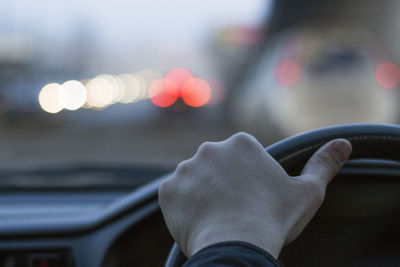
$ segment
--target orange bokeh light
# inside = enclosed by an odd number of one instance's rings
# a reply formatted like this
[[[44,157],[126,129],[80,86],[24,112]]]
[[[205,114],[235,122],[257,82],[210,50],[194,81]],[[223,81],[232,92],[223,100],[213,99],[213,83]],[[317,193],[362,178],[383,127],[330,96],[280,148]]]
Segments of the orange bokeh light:
[[[394,63],[389,61],[385,61],[378,64],[375,71],[375,77],[378,84],[383,88],[388,90],[393,88],[399,85],[400,81],[400,70],[398,66]]]
[[[211,89],[208,83],[204,80],[200,78],[190,78],[192,79],[187,80],[183,86],[182,91],[182,98],[185,103],[190,106],[195,107],[200,107],[206,104],[207,104],[210,99],[211,95]]]
[[[298,84],[300,82],[301,78],[301,68],[299,64],[294,60],[290,59],[285,59],[278,62],[278,63],[275,68],[274,72],[275,78],[278,84],[284,87],[291,88]]]
[[[167,107],[173,104],[177,99],[177,87],[176,83],[172,80],[168,78],[161,78],[157,79],[150,85],[148,93],[151,101],[154,105],[161,107]]]
[[[190,79],[193,78],[193,74],[188,70],[184,68],[176,68],[172,69],[167,73],[165,77],[170,79],[174,81],[177,87],[176,88],[177,92],[176,93],[178,97],[182,97],[183,95],[182,91],[185,83]]]

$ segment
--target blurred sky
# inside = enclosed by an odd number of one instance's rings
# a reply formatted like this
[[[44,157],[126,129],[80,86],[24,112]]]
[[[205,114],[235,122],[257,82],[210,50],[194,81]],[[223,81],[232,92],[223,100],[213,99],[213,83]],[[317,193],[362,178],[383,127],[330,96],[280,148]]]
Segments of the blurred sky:
[[[269,0],[251,0],[241,1],[219,0],[176,0],[164,1],[160,0],[152,1],[145,0],[135,1],[116,0],[112,1],[94,0],[71,0],[67,1],[55,0],[11,0],[7,1],[0,1],[0,35],[18,35],[52,40],[52,41],[64,43],[74,36],[77,31],[84,31],[91,35],[98,45],[116,49],[134,44],[140,46],[167,40],[174,40],[178,43],[186,42],[199,43],[214,27],[234,24],[251,26],[259,24],[266,16]]]

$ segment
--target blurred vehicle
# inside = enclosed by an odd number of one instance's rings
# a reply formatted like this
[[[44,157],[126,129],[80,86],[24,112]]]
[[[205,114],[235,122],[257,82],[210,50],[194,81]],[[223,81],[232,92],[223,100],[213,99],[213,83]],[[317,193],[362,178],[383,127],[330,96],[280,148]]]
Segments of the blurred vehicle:
[[[241,129],[252,133],[266,146],[284,137],[303,131],[327,125],[364,122],[398,123],[399,80],[397,27],[399,4],[395,1],[350,1],[284,0],[274,1],[254,0],[242,2],[222,1],[125,1],[101,2],[90,0],[65,2],[45,0],[35,1],[16,0],[0,2],[0,147],[0,266],[10,267],[29,266],[162,266],[173,242],[163,222],[157,200],[158,185],[179,162],[193,155],[201,142],[223,140]],[[351,162],[334,189],[334,195],[324,213],[337,238],[330,236],[330,245],[323,242],[328,235],[322,226],[314,239],[308,235],[302,242],[322,255],[312,263],[309,256],[292,256],[301,251],[301,255],[313,255],[296,244],[283,253],[284,262],[297,261],[298,266],[334,266],[346,257],[350,258],[352,249],[357,251],[351,266],[365,266],[366,261],[359,261],[365,251],[359,244],[363,237],[375,245],[384,239],[386,246],[379,247],[379,256],[386,256],[395,263],[398,259],[395,242],[382,238],[382,224],[370,231],[374,224],[361,223],[383,220],[389,226],[387,213],[379,214],[385,204],[394,205],[396,199],[398,162]],[[349,245],[343,255],[334,249],[335,241]],[[364,176],[363,171],[368,172],[369,182],[360,186],[356,183]],[[342,228],[342,222],[350,222],[350,228]],[[378,179],[383,172],[387,179]],[[373,262],[382,263],[378,256]],[[366,194],[374,197],[361,199]]]
[[[303,131],[330,125],[363,122],[397,123],[399,119],[398,102],[399,98],[398,87],[400,80],[400,70],[397,64],[398,58],[390,49],[393,43],[388,44],[385,40],[392,37],[390,32],[386,32],[388,21],[392,21],[393,17],[385,17],[392,5],[396,5],[394,1],[366,1],[361,8],[359,2],[349,2],[343,1],[318,3],[308,0],[309,7],[302,8],[300,3],[289,1],[282,1],[277,9],[288,17],[290,24],[274,33],[266,42],[258,61],[248,72],[231,105],[232,120],[242,127],[262,137],[268,135],[272,127],[284,136],[289,136]]]

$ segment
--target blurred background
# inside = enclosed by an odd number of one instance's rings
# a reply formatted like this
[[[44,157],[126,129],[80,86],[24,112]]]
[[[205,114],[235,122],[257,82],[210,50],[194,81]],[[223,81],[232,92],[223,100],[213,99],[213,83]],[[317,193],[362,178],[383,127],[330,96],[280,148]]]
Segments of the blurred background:
[[[178,162],[192,156],[202,142],[223,140],[239,130],[253,134],[266,146],[280,139],[303,131],[334,124],[363,122],[398,123],[400,70],[398,66],[400,55],[398,47],[400,2],[395,0],[376,1],[266,0],[229,1],[193,0],[145,1],[33,0],[0,1],[0,168],[31,168],[82,164],[174,167]]]

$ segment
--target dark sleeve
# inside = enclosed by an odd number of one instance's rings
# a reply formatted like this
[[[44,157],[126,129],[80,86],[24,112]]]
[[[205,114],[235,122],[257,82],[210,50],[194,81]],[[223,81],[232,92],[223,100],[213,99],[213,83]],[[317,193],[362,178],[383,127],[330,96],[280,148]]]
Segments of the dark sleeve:
[[[191,257],[182,267],[217,267],[229,267],[233,266],[244,267],[273,267],[283,267],[274,257],[264,250],[256,246],[246,242],[238,241],[225,242],[217,243],[202,249]]]

